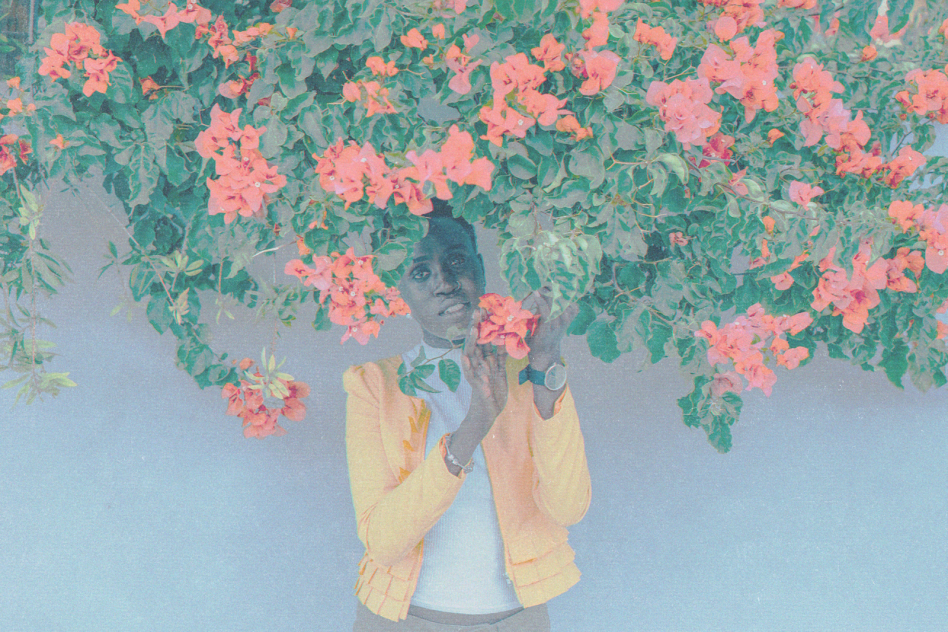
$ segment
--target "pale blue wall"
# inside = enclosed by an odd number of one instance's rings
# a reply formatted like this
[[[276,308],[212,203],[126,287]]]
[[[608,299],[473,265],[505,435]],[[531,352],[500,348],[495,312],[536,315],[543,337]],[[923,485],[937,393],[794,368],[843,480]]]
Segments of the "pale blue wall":
[[[140,313],[130,323],[108,314],[121,298],[121,286],[111,272],[96,281],[106,238],[123,242],[121,230],[88,192],[81,203],[59,194],[50,198],[44,232],[76,268],[76,281],[43,310],[59,327],[41,332],[59,345],[54,370],[68,370],[81,385],[45,403],[10,410],[11,392],[0,390],[0,632],[187,631],[343,631],[351,627],[355,603],[351,593],[361,549],[355,534],[343,446],[343,398],[339,374],[350,364],[399,352],[418,338],[410,321],[387,323],[380,340],[362,348],[352,342],[340,348],[336,334],[313,336],[303,322],[284,336],[279,349],[293,374],[314,386],[307,420],[290,426],[286,438],[244,440],[235,417],[226,417],[218,391],[199,391],[188,376],[172,368],[173,340],[157,336]],[[899,392],[883,378],[822,358],[780,377],[772,398],[749,394],[730,455],[715,454],[700,432],[684,428],[675,400],[689,390],[670,362],[639,373],[634,357],[606,366],[590,359],[582,341],[569,341],[572,388],[583,419],[594,489],[594,502],[585,520],[570,531],[584,577],[572,591],[550,603],[555,631],[933,631],[948,630],[948,392]],[[270,326],[246,322],[218,332],[220,347],[256,357],[270,336]]]

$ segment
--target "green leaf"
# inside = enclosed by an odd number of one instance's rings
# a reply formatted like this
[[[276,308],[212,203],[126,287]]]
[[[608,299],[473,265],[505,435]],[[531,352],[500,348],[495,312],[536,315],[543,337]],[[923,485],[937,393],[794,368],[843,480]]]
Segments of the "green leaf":
[[[567,333],[570,335],[583,335],[587,333],[589,327],[595,319],[596,315],[593,309],[585,302],[579,302],[579,311],[569,326]]]
[[[620,149],[631,150],[638,148],[644,141],[642,132],[639,128],[621,120],[616,123],[616,130],[614,136],[615,142]]]
[[[385,271],[390,271],[399,267],[405,260],[409,254],[407,246],[396,242],[389,242],[378,249],[375,254],[376,260],[378,265],[378,269]]]
[[[417,367],[427,361],[425,350],[423,346],[419,350],[419,352],[415,359],[411,363],[412,368]]]
[[[529,180],[536,176],[537,172],[537,168],[535,164],[527,158],[519,154],[514,154],[508,159],[507,164],[508,171],[515,177],[521,180]]]
[[[433,364],[422,364],[424,365],[416,366],[415,369],[414,374],[419,376],[420,379],[425,379],[430,376],[434,373],[435,367]]]
[[[158,333],[163,333],[171,324],[173,317],[168,308],[169,305],[166,297],[163,293],[152,295],[148,303],[146,313],[149,321]]]
[[[391,41],[393,33],[392,30],[392,21],[390,13],[384,10],[382,14],[374,24],[374,30],[372,40],[375,51],[381,51],[388,47]]]
[[[457,363],[452,360],[441,359],[438,364],[438,369],[439,377],[452,392],[456,391],[459,385],[461,376],[461,370]]]
[[[708,441],[719,453],[726,453],[732,448],[732,437],[730,427],[732,420],[725,415],[713,415],[708,430]]]
[[[908,368],[908,361],[907,356],[909,348],[900,338],[892,346],[885,349],[879,364],[884,370],[888,379],[892,384],[901,389],[903,388],[902,381],[904,375]]]
[[[288,137],[288,129],[285,123],[278,117],[272,117],[267,120],[266,125],[266,131],[260,136],[260,150],[264,158],[271,159],[280,154],[283,149]]]
[[[398,379],[399,388],[405,395],[413,397],[417,396],[417,390],[415,387],[410,375],[403,375]]]
[[[569,169],[572,174],[589,179],[588,190],[595,190],[601,185],[604,179],[605,173],[601,155],[598,150],[593,147],[585,151],[574,150],[570,154]]]
[[[149,202],[150,197],[156,186],[159,176],[159,170],[156,160],[155,149],[148,143],[139,143],[130,146],[115,156],[116,163],[127,165],[127,170],[122,173],[128,178],[128,184],[130,199],[126,202],[130,208]]]
[[[127,103],[132,99],[133,89],[133,83],[132,74],[127,63],[119,63],[114,70],[109,73],[109,81],[110,85],[107,91],[107,96],[118,103]]]
[[[495,0],[495,10],[507,20],[518,21],[523,21],[534,14],[541,3],[537,0]]]
[[[687,185],[689,179],[687,162],[680,156],[669,153],[662,153],[657,156],[657,159],[666,165],[677,177],[681,183]]]
[[[665,347],[666,342],[673,337],[673,328],[663,321],[657,318],[652,318],[650,332],[646,344],[650,353],[650,359],[653,364],[657,362],[666,356]]]
[[[616,335],[609,323],[602,321],[595,321],[589,327],[586,334],[589,347],[592,355],[606,362],[612,362],[620,356]]]
[[[664,142],[664,134],[657,130],[649,128],[645,130],[645,135],[646,155],[651,156]]]

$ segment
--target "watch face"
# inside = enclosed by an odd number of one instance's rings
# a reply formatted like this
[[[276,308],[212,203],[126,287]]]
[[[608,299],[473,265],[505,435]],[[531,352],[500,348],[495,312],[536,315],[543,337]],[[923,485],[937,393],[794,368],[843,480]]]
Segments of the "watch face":
[[[544,383],[545,387],[550,390],[558,390],[565,385],[567,377],[567,372],[566,367],[560,364],[554,364],[546,371]]]

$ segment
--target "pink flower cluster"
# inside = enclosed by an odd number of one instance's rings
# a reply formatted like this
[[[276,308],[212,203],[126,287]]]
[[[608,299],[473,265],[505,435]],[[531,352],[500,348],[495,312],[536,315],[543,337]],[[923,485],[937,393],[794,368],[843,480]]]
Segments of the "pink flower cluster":
[[[244,217],[261,216],[263,203],[270,195],[286,185],[286,176],[277,173],[277,167],[269,165],[259,151],[259,137],[267,128],[254,128],[248,124],[241,130],[239,123],[240,107],[229,114],[223,111],[215,104],[211,110],[211,125],[199,134],[195,141],[195,148],[203,158],[214,160],[217,179],[207,178],[207,184],[211,194],[208,207],[209,215],[223,213],[225,223],[230,223],[239,215]]]
[[[282,406],[278,408],[271,408],[266,405],[259,379],[263,377],[259,371],[250,376],[249,370],[253,365],[253,360],[245,357],[239,365],[241,371],[247,371],[248,379],[240,379],[239,386],[232,384],[225,384],[222,390],[222,398],[229,400],[226,414],[240,417],[243,421],[245,438],[255,437],[259,439],[272,435],[283,436],[287,431],[277,424],[281,415],[293,421],[300,421],[305,417],[306,407],[300,400],[308,396],[310,392],[308,385],[302,382],[277,378],[288,393],[282,400]]]
[[[750,47],[748,37],[739,38],[730,42],[731,54],[714,44],[709,45],[697,70],[698,76],[711,82],[720,84],[714,91],[719,94],[727,93],[736,98],[745,106],[745,121],[751,122],[759,110],[763,109],[768,112],[773,112],[778,107],[778,97],[775,84],[778,72],[775,44],[778,39],[779,32],[768,28],[760,34],[754,47]]]
[[[218,93],[225,98],[234,99],[248,92],[254,83],[261,75],[256,69],[257,60],[256,56],[248,53],[245,57],[248,67],[247,74],[238,76],[237,78],[223,83],[218,87]]]
[[[901,148],[897,156],[890,161],[880,166],[879,171],[888,171],[882,178],[884,183],[893,188],[897,186],[907,177],[913,174],[917,169],[925,164],[927,159],[924,155],[909,146],[906,146]]]
[[[937,208],[925,209],[922,204],[915,205],[907,201],[895,201],[890,204],[888,213],[896,222],[904,232],[914,229],[918,230],[920,238],[926,243],[925,264],[931,271],[937,274],[943,274],[948,268],[948,204],[942,204]]]
[[[377,114],[395,113],[396,109],[388,99],[389,89],[376,80],[364,81],[348,81],[343,87],[342,94],[345,101],[350,102],[362,102],[366,107],[368,117]],[[385,62],[381,57],[373,56],[367,59],[366,65],[375,76],[383,79],[397,75],[399,71],[392,60]]]
[[[453,125],[439,151],[428,149],[419,155],[413,149],[404,156],[411,165],[398,169],[392,168],[370,143],[361,146],[351,140],[346,146],[341,139],[321,155],[314,154],[320,186],[325,190],[334,193],[343,199],[346,207],[364,198],[383,209],[391,198],[397,203],[404,203],[412,214],[423,215],[433,210],[431,202],[424,192],[424,186],[430,182],[438,199],[451,199],[452,194],[447,181],[462,185],[469,184],[478,186],[489,191],[492,185],[491,174],[495,166],[487,157],[473,159],[474,143],[472,136]]]
[[[791,272],[800,266],[806,259],[809,255],[808,250],[795,257],[787,270],[781,274],[775,275],[770,278],[776,289],[783,291],[788,289],[794,284],[794,279]]]
[[[511,357],[518,359],[526,357],[530,350],[524,339],[534,331],[538,323],[538,317],[529,311],[522,308],[522,301],[517,301],[510,297],[505,297],[492,293],[487,293],[480,298],[479,307],[487,311],[486,318],[478,324],[478,344],[485,344],[492,343],[497,346],[503,346]]]
[[[633,37],[634,40],[647,45],[654,45],[658,50],[662,59],[667,61],[671,59],[679,39],[669,36],[661,26],[656,27],[652,27],[639,18]]]
[[[853,271],[851,276],[833,262],[835,255],[835,248],[820,262],[819,269],[822,273],[818,286],[813,291],[814,298],[810,307],[819,312],[832,304],[834,316],[842,315],[844,327],[856,333],[861,333],[868,319],[869,311],[880,303],[879,290],[886,289],[901,292],[916,292],[916,283],[903,274],[906,269],[913,271],[917,277],[921,270],[921,257],[907,248],[900,249],[892,260],[880,259],[868,266],[872,239],[863,242],[852,260]]]
[[[833,97],[831,93],[843,91],[842,85],[834,80],[829,72],[811,58],[807,58],[794,66],[792,85],[798,110],[806,116],[799,129],[805,137],[805,146],[815,145],[825,134],[827,146],[841,153],[836,158],[836,171],[839,175],[850,173],[868,178],[878,173],[884,173],[882,179],[885,184],[894,188],[926,161],[924,156],[909,146],[903,147],[892,161],[884,163],[881,154],[881,146],[877,142],[868,153],[863,149],[870,139],[871,130],[862,118],[862,111],[853,118],[840,99]]]
[[[351,337],[366,345],[371,335],[377,337],[385,317],[408,314],[408,305],[400,297],[397,288],[387,287],[373,271],[371,255],[356,257],[351,247],[344,255],[334,253],[330,256],[313,257],[312,268],[299,259],[290,260],[285,267],[285,273],[295,276],[306,286],[312,287],[320,292],[319,301],[321,305],[329,298],[328,314],[331,322],[344,326],[346,330],[341,339],[342,344]]]
[[[733,362],[733,369],[716,375],[712,388],[713,394],[719,397],[728,392],[740,393],[743,383],[741,376],[748,381],[745,391],[757,387],[769,396],[776,381],[776,375],[766,362],[768,356],[773,357],[778,365],[791,369],[796,368],[810,354],[805,347],[791,347],[783,336],[788,332],[793,335],[798,334],[812,323],[812,317],[805,311],[792,316],[774,316],[767,314],[759,303],[748,308],[746,314],[738,316],[735,320],[720,328],[710,321],[705,321],[694,336],[708,341],[707,359],[713,365],[727,365]]]
[[[143,23],[151,24],[157,28],[162,38],[166,36],[167,32],[182,23],[190,23],[205,26],[211,21],[212,17],[211,11],[203,7],[196,2],[188,0],[185,9],[180,10],[173,2],[169,3],[163,15],[152,14],[144,15],[139,14],[141,7],[140,0],[128,0],[128,2],[117,4],[115,8],[125,13],[134,19],[137,26]]]
[[[214,58],[220,57],[227,67],[241,58],[237,47],[247,44],[256,38],[267,34],[273,29],[273,24],[260,23],[243,31],[234,31],[232,35],[222,15],[215,20],[211,11],[192,0],[187,0],[185,8],[180,9],[171,1],[162,15],[149,14],[143,15],[139,12],[141,8],[141,0],[128,0],[128,2],[116,5],[116,9],[120,10],[134,19],[137,25],[148,23],[156,27],[161,37],[165,37],[167,32],[181,24],[192,24],[196,25],[195,40],[209,35],[207,43],[214,50]],[[286,32],[291,33],[296,30],[289,26]]]
[[[815,8],[818,4],[818,0],[778,0],[778,7],[785,8],[797,8],[807,10]]]
[[[580,93],[586,96],[593,96],[604,90],[613,83],[616,74],[619,57],[613,51],[596,51],[587,48],[579,52],[568,56],[571,71],[575,76],[584,80],[579,89]]]
[[[709,137],[718,131],[721,121],[721,113],[713,110],[707,105],[711,100],[713,95],[707,78],[676,80],[669,84],[659,81],[652,81],[646,95],[646,103],[659,108],[659,115],[664,122],[666,131],[675,133],[677,139],[688,150],[692,144],[700,146],[705,145]]]
[[[907,111],[928,117],[941,123],[948,123],[948,73],[948,65],[943,72],[937,69],[926,71],[915,69],[906,74],[906,80],[915,84],[913,92],[906,90],[898,92],[895,97]]]
[[[805,146],[815,145],[827,133],[827,144],[833,149],[847,151],[855,147],[860,149],[868,142],[870,134],[869,128],[862,120],[860,112],[856,120],[852,120],[850,111],[845,109],[841,100],[832,96],[834,92],[843,92],[843,85],[833,79],[832,75],[812,58],[808,57],[795,65],[793,72],[793,81],[790,86],[794,91],[794,96],[798,110],[806,116],[799,129],[805,138]]]
[[[470,37],[464,36],[465,46],[464,51],[455,44],[451,45],[445,53],[446,66],[455,73],[448,83],[449,88],[459,94],[467,94],[471,91],[470,74],[477,67],[481,65],[481,60],[473,61],[467,53],[475,45],[479,38],[475,35]]]
[[[727,39],[751,26],[763,27],[765,23],[763,11],[760,7],[764,0],[698,0],[704,4],[723,8],[721,16],[708,25],[721,37],[722,32],[730,36],[721,38]]]
[[[802,182],[794,180],[789,184],[789,196],[792,201],[798,204],[806,210],[812,198],[821,196],[825,192],[819,185],[815,186]]]
[[[504,63],[492,62],[490,69],[493,97],[492,105],[481,107],[479,114],[480,120],[487,124],[487,132],[480,137],[498,146],[502,146],[504,136],[509,135],[518,138],[524,138],[528,130],[536,123],[546,126],[554,125],[561,115],[571,113],[563,108],[567,99],[557,99],[554,95],[541,93],[538,88],[546,79],[546,68],[530,63],[525,54],[519,53],[505,58]],[[557,42],[547,40],[546,52],[550,52]]]
[[[609,37],[609,19],[608,14],[618,9],[622,5],[622,0],[580,0],[578,9],[582,19],[592,19],[592,24],[581,33],[587,44],[581,52],[565,55],[573,75],[584,80],[579,89],[580,93],[586,96],[592,96],[606,89],[614,80],[619,59],[615,52],[594,50],[607,44]]]
[[[870,30],[869,34],[871,38],[885,44],[899,40],[904,34],[907,27],[904,27],[895,33],[891,33],[889,26],[888,16],[883,14],[877,16]]]
[[[0,137],[0,175],[16,167],[16,157],[25,165],[28,155],[32,153],[32,148],[29,142],[12,134],[6,134]]]
[[[395,108],[388,98],[389,90],[377,81],[363,81],[359,80],[347,82],[343,87],[342,94],[346,102],[362,102],[366,107],[368,117],[377,114],[396,113]]]
[[[46,54],[37,72],[41,75],[47,75],[52,79],[71,77],[71,70],[66,66],[74,64],[76,68],[84,70],[86,81],[83,86],[83,94],[88,97],[97,92],[105,93],[110,83],[110,74],[121,60],[110,51],[101,46],[99,32],[93,27],[84,23],[72,22],[65,25],[64,33],[54,33],[51,37],[50,46],[43,48]]]
[[[707,139],[707,143],[702,148],[702,155],[706,158],[702,158],[697,164],[698,168],[703,168],[714,162],[721,162],[727,165],[731,165],[733,153],[731,150],[735,142],[735,138],[731,136],[719,132]],[[693,157],[688,156],[694,165],[697,160]]]
[[[580,16],[585,19],[589,18],[597,11],[608,13],[617,10],[621,5],[624,0],[578,0],[578,7]]]

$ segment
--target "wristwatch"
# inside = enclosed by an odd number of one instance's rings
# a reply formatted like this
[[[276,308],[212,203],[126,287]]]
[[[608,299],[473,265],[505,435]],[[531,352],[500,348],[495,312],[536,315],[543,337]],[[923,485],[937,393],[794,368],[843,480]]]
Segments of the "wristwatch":
[[[519,383],[522,384],[529,381],[535,384],[543,386],[549,390],[553,391],[560,390],[566,384],[567,378],[567,370],[565,365],[562,361],[553,363],[546,371],[541,371],[534,369],[528,363],[519,374]]]

